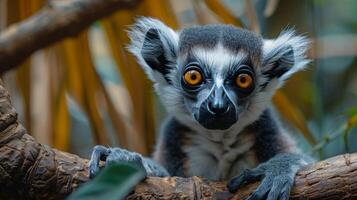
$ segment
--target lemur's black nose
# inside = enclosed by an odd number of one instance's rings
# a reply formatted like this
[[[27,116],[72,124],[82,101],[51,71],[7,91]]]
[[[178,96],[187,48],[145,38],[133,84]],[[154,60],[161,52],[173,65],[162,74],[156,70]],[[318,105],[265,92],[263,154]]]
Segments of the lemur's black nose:
[[[229,104],[223,101],[211,101],[209,102],[208,102],[207,106],[209,111],[210,111],[215,114],[222,114],[226,112],[227,112]]]
[[[207,105],[207,109],[213,114],[223,114],[227,112],[229,108],[229,103],[228,105],[227,99],[228,99],[225,93],[222,88],[222,87],[218,88],[215,88],[215,89],[212,95],[209,99]]]
[[[236,110],[234,105],[227,95],[222,87],[215,87],[209,96],[202,103],[198,115],[195,115],[195,119],[204,127],[208,129],[216,130],[223,130],[227,129],[233,125],[238,120],[238,116],[236,114]]]

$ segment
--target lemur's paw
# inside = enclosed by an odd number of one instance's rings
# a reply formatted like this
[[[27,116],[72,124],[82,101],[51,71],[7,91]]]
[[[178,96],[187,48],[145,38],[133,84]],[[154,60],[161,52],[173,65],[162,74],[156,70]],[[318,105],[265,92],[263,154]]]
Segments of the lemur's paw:
[[[101,161],[105,161],[105,166],[112,164],[110,163],[119,162],[125,162],[132,163],[136,164],[140,166],[143,166],[142,160],[142,156],[140,154],[133,152],[128,151],[124,149],[118,148],[109,148],[102,146],[98,145],[94,147],[89,164],[89,174],[90,178],[92,178],[98,173],[100,169],[99,162]]]
[[[261,180],[261,183],[258,187],[246,200],[261,200],[265,199],[270,200],[289,200],[290,191],[293,185],[295,175],[298,169],[302,166],[301,159],[297,158],[289,157],[284,155],[272,159],[265,163],[264,163],[253,169],[243,171],[240,175],[235,177],[231,179],[227,186],[230,192],[232,193],[236,192],[241,185],[255,181]]]

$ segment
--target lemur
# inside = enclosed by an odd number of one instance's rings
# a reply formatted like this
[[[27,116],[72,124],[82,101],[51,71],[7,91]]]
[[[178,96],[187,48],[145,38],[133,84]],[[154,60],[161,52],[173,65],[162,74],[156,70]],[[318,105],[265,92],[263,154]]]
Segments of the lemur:
[[[229,25],[220,24],[216,25],[193,26],[176,32],[158,20],[150,18],[140,18],[129,32],[131,42],[128,49],[136,58],[148,76],[154,83],[154,87],[170,117],[163,124],[152,160],[137,153],[118,148],[110,148],[95,145],[89,165],[91,178],[99,171],[99,160],[105,161],[106,165],[119,161],[136,163],[144,167],[148,176],[201,176],[211,180],[230,180],[227,186],[230,192],[235,192],[242,184],[256,180],[261,180],[260,186],[249,196],[249,200],[257,199],[282,200],[288,199],[295,175],[300,168],[312,160],[298,152],[293,142],[281,127],[277,119],[270,110],[271,99],[274,93],[290,75],[304,68],[310,62],[305,56],[309,43],[306,37],[296,35],[293,30],[285,30],[275,39],[264,39],[255,33]]]

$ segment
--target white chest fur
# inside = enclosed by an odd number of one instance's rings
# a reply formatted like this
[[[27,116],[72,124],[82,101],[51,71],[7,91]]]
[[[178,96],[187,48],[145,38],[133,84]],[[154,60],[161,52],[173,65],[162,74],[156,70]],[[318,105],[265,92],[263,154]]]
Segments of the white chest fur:
[[[255,153],[252,149],[254,142],[254,136],[247,134],[243,134],[234,139],[224,140],[217,142],[211,140],[207,138],[202,134],[192,134],[190,137],[190,143],[183,148],[188,157],[188,175],[193,176],[201,176],[213,180],[226,180],[239,174],[243,169],[255,167],[257,164]]]

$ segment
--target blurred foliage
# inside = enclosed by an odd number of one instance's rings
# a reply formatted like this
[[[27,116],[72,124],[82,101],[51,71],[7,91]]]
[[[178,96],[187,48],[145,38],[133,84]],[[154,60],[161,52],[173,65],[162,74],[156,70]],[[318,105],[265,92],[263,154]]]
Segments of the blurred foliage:
[[[12,94],[13,100],[27,129],[41,142],[65,151],[70,151],[87,157],[93,145],[98,144],[123,147],[147,155],[152,151],[159,125],[165,116],[165,112],[152,91],[152,85],[136,62],[135,58],[125,50],[129,40],[126,31],[129,25],[133,24],[137,16],[149,16],[157,18],[176,29],[196,24],[227,23],[253,30],[260,33],[267,38],[276,37],[281,30],[290,24],[300,33],[308,33],[308,37],[312,38],[312,48],[309,56],[315,60],[307,71],[297,74],[274,96],[273,101],[284,123],[294,134],[302,147],[307,147],[313,153],[318,152],[321,158],[349,151],[357,151],[357,144],[348,141],[357,140],[355,126],[355,115],[351,116],[340,114],[344,111],[356,106],[357,86],[356,56],[357,36],[357,13],[353,11],[357,8],[357,1],[345,0],[341,4],[331,0],[310,1],[306,0],[281,1],[277,0],[184,0],[180,1],[170,0],[143,0],[135,9],[119,11],[111,16],[98,22],[76,37],[67,39],[35,53],[16,70],[9,72],[3,77]],[[0,31],[11,24],[25,19],[36,12],[45,5],[46,0],[0,0],[1,13],[0,18]]]
[[[115,200],[124,199],[133,189],[138,183],[146,177],[146,173],[144,169],[134,164],[124,163],[114,163],[100,171],[100,173],[91,181],[85,184],[75,192],[70,195],[67,199],[70,200]]]
[[[319,143],[315,145],[312,149],[313,152],[317,152],[322,150],[325,146],[326,144],[330,142],[330,141],[342,136],[344,141],[344,147],[346,152],[348,152],[350,151],[349,135],[352,131],[352,129],[356,127],[357,123],[357,112],[356,112],[353,110],[352,114],[348,114],[348,118],[347,119],[336,131],[332,133],[328,133],[323,136]]]

